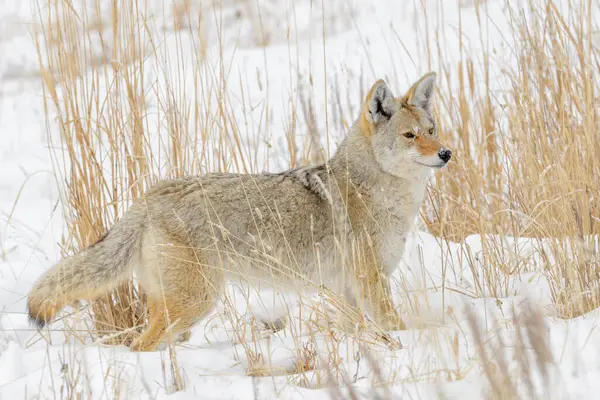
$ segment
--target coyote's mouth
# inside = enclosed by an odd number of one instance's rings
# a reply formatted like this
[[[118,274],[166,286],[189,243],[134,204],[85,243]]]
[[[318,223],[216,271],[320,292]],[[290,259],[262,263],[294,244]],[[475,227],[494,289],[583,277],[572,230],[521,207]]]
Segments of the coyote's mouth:
[[[440,169],[447,165],[447,163],[443,162],[433,165],[424,163],[420,161],[415,160],[415,163],[419,164],[419,165],[431,168]]]

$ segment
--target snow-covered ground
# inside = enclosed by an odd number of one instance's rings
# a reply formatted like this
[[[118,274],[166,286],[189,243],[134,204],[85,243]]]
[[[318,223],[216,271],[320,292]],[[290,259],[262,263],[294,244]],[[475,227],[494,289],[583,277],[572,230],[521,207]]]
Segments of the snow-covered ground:
[[[52,168],[47,133],[59,137],[55,119],[46,120],[38,61],[30,30],[36,8],[21,0],[5,0],[0,17],[0,399],[76,397],[79,391],[83,398],[172,398],[226,399],[329,398],[338,392],[328,387],[326,369],[294,375],[299,353],[316,351],[316,358],[327,359],[339,354],[338,371],[343,371],[356,390],[369,398],[393,392],[394,398],[481,398],[488,385],[469,318],[476,316],[491,359],[497,361],[503,353],[509,370],[516,376],[524,376],[518,358],[534,354],[535,343],[519,342],[514,316],[522,316],[526,297],[542,313],[553,360],[546,381],[531,358],[533,386],[539,390],[540,398],[592,398],[600,389],[600,341],[596,312],[566,322],[553,317],[548,281],[536,267],[536,244],[522,238],[506,244],[506,249],[531,263],[528,273],[508,278],[506,298],[473,298],[474,277],[469,264],[481,251],[481,240],[476,235],[467,239],[466,247],[442,242],[423,231],[416,232],[403,262],[394,277],[411,290],[409,296],[397,294],[395,302],[410,312],[407,320],[410,330],[392,334],[402,342],[402,349],[391,349],[379,343],[368,347],[370,356],[378,362],[374,367],[352,338],[320,336],[288,328],[274,334],[252,337],[251,315],[235,327],[218,311],[194,328],[190,342],[174,347],[185,390],[175,393],[169,351],[135,354],[126,347],[66,341],[59,322],[50,326],[51,345],[27,323],[25,297],[33,281],[60,258],[59,242],[65,230],[59,201],[57,181]],[[207,63],[218,59],[222,47],[233,78],[245,82],[244,93],[246,104],[258,104],[268,96],[271,104],[272,168],[277,170],[286,158],[276,152],[285,145],[276,128],[285,129],[286,103],[301,90],[311,91],[320,129],[325,131],[325,85],[328,89],[327,108],[340,101],[355,114],[361,96],[375,79],[383,76],[398,93],[429,69],[423,34],[426,18],[432,30],[439,29],[446,65],[440,66],[432,54],[431,70],[451,70],[459,56],[456,35],[460,2],[465,45],[472,57],[482,52],[482,46],[492,49],[498,65],[511,62],[510,35],[501,34],[508,28],[503,1],[488,0],[484,9],[489,43],[479,42],[479,22],[472,2],[408,1],[376,0],[371,2],[331,1],[326,2],[261,0],[253,2],[223,0],[222,9],[204,5],[205,23],[201,26],[207,45]],[[172,8],[159,1],[148,1],[147,12],[165,49],[190,48],[196,25],[178,32],[178,43],[170,26]],[[328,127],[333,147],[343,133],[341,122],[333,117]],[[260,378],[247,375],[260,352],[267,373]],[[222,41],[218,40],[216,14],[222,19]],[[257,20],[261,20],[267,36],[257,36]],[[111,1],[99,2],[109,14]],[[336,99],[334,87],[342,88],[342,98]],[[230,332],[245,330],[243,340]],[[191,0],[192,12],[201,6]],[[256,130],[251,117],[248,132]],[[429,4],[426,15],[419,4]],[[501,91],[501,80],[491,87]],[[470,248],[471,257],[465,257],[464,248]],[[258,316],[267,312],[255,306]],[[241,314],[246,302],[240,298]]]

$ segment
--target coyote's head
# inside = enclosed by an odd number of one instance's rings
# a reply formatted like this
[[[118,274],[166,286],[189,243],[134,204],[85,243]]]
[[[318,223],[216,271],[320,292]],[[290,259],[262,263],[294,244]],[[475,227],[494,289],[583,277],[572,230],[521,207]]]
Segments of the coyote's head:
[[[452,151],[439,142],[436,124],[432,112],[432,102],[435,91],[436,73],[428,73],[416,82],[403,97],[395,97],[383,80],[378,80],[369,91],[363,107],[359,122],[361,132],[370,139],[371,144],[376,160],[383,170],[394,175],[403,176],[418,169],[431,168],[442,168],[450,160]]]

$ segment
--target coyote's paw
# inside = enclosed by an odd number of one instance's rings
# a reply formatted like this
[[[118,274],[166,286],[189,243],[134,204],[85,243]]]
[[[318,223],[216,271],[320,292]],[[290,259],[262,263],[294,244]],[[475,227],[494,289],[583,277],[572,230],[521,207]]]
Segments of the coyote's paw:
[[[187,342],[190,340],[191,336],[191,332],[190,330],[186,330],[178,335],[176,342],[177,343],[182,343]]]
[[[130,347],[131,351],[134,352],[148,352],[155,351],[158,347],[159,342],[158,344],[156,341],[149,341],[139,340],[142,338],[137,338],[139,339],[134,340]]]

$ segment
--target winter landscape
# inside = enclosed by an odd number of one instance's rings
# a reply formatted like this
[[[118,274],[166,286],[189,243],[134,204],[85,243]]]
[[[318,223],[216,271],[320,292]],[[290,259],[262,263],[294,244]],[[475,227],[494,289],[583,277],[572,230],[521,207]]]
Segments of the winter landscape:
[[[600,388],[600,333],[597,328],[600,293],[599,235],[600,231],[600,151],[598,2],[569,0],[373,0],[255,0],[55,0],[50,2],[5,0],[0,15],[0,399],[305,399],[595,399]],[[27,320],[27,295],[36,278],[62,258],[96,242],[135,199],[160,178],[211,172],[273,172],[322,162],[332,154],[359,114],[367,92],[376,79],[384,79],[394,92],[403,93],[426,72],[436,71],[439,137],[454,150],[451,163],[433,174],[402,261],[392,277],[393,299],[408,327],[384,335],[367,320],[352,334],[319,322],[335,302],[320,290],[303,295],[229,285],[226,297],[210,315],[194,327],[189,341],[165,344],[156,352],[132,352],[126,344],[143,323],[143,301],[132,282],[108,298],[65,309],[57,320],[40,331]],[[284,320],[287,326],[277,331],[264,322]]]

